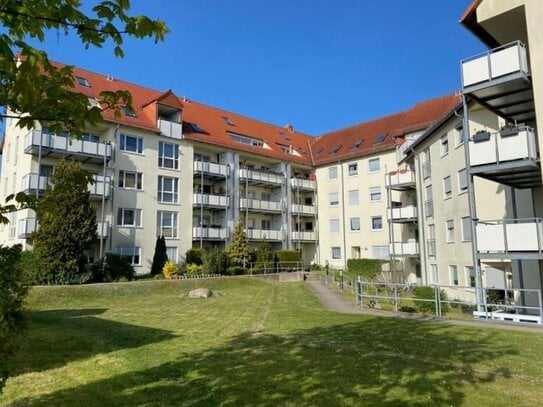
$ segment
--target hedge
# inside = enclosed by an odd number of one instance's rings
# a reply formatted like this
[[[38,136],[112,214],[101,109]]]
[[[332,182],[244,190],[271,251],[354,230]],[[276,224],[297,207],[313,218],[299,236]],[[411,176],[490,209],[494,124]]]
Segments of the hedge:
[[[350,273],[354,273],[360,275],[367,280],[373,280],[375,276],[381,272],[381,265],[386,261],[377,259],[365,259],[353,258],[347,260],[347,268]]]

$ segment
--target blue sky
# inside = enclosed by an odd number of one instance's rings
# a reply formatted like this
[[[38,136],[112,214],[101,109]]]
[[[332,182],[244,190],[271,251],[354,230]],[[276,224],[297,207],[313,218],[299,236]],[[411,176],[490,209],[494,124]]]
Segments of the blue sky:
[[[429,0],[338,0],[334,2],[319,0],[182,0],[132,0],[132,11],[165,20],[171,30],[164,43],[156,45],[150,40],[130,40],[125,45],[125,59],[114,58],[111,48],[84,50],[74,37],[53,33],[43,45],[50,58],[161,90],[172,88],[178,95],[279,125],[290,123],[300,130],[315,135],[404,109],[419,101],[455,91],[459,88],[459,60],[484,50],[483,45],[457,22],[470,0],[443,1]]]

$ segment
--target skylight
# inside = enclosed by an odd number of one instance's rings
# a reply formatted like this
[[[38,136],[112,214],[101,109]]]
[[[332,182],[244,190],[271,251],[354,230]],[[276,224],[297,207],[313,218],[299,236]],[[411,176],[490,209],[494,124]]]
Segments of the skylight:
[[[205,129],[204,131],[198,124],[190,122],[185,123],[187,124],[192,132],[199,133],[205,133]]]
[[[334,146],[329,150],[328,155],[333,155],[337,153],[340,150],[341,146],[342,145],[336,145],[338,146]]]
[[[230,136],[232,140],[238,143],[260,148],[264,147],[264,143],[263,140],[258,139],[238,134],[233,133],[229,133]]]
[[[384,134],[380,134],[376,139],[374,143],[375,144],[379,144],[381,143],[386,139],[387,135],[385,132]]]
[[[133,108],[126,106],[121,106],[121,109],[126,116],[132,117],[136,117],[135,110],[134,112]]]
[[[284,134],[285,133],[279,132],[279,136],[285,140],[288,141],[292,140],[291,139],[291,138]]]
[[[358,149],[362,144],[364,140],[362,139],[363,140],[358,140],[353,143],[351,147],[351,150]]]
[[[234,123],[229,117],[224,116],[222,117],[225,122],[229,125],[232,125],[233,127]]]
[[[82,86],[89,87],[90,87],[90,84],[86,78],[82,77],[75,77],[76,81],[76,83]]]
[[[324,151],[324,147],[320,147],[315,153],[315,155],[319,155]]]

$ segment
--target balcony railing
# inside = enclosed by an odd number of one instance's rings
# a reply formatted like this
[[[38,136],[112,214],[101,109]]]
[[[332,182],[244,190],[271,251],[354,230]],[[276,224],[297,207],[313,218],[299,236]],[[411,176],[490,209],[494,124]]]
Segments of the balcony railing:
[[[386,175],[386,187],[395,190],[402,190],[416,187],[415,186],[415,172],[409,169],[400,170],[391,172]]]
[[[259,170],[249,169],[245,168],[241,168],[239,172],[239,178],[248,181],[252,183],[263,184],[269,184],[273,185],[278,186],[282,185],[284,178],[282,174],[278,174],[276,173]]]
[[[112,146],[108,144],[90,141],[81,140],[52,134],[46,134],[38,130],[33,130],[26,135],[25,140],[25,153],[38,154],[40,143],[43,154],[48,153],[57,153],[62,156],[72,156],[75,158],[94,159],[94,161],[103,161],[104,154],[108,159],[112,157]]]
[[[543,219],[539,218],[529,218],[527,219],[512,219],[489,221],[482,221],[476,222],[477,249],[480,254],[496,254],[500,256],[507,255],[515,258],[515,254],[522,258],[522,253],[535,254],[539,257],[543,252]]]
[[[193,171],[196,175],[202,172],[206,175],[218,176],[223,178],[227,177],[228,173],[228,169],[227,165],[216,163],[207,162],[201,161],[194,161],[193,166]]]
[[[163,119],[158,119],[158,127],[163,135],[167,137],[178,139],[182,139],[182,124],[178,122],[174,122]]]
[[[197,194],[193,194],[193,205],[197,206],[202,205],[205,207],[210,207],[225,208],[229,206],[229,197],[227,196],[216,195],[206,194],[199,194],[195,193]]]
[[[436,239],[427,239],[426,244],[427,242],[427,252],[428,256],[436,256],[436,251],[437,253],[436,246]]]
[[[311,180],[299,178],[293,177],[295,178],[291,178],[291,187],[294,189],[312,190],[312,191],[316,190],[317,185],[315,180]]]
[[[282,212],[283,208],[282,202],[268,201],[253,199],[249,199],[242,198],[240,201],[240,208],[243,209],[249,208],[247,209],[269,212]]]
[[[434,214],[434,209],[433,200],[429,200],[425,201],[425,211],[426,217],[432,217]]]
[[[397,163],[401,162],[406,158],[406,154],[409,149],[414,142],[421,136],[419,135],[415,136],[410,136],[406,138],[404,142],[396,148],[396,155]]]
[[[312,231],[296,231],[292,232],[292,240],[295,241],[315,241],[316,239],[316,232]]]
[[[20,219],[18,222],[18,238],[21,239],[27,239],[31,237],[32,233],[34,233],[37,229],[37,223],[35,218],[23,218],[25,219]]]
[[[194,240],[200,238],[210,240],[223,240],[227,238],[228,234],[228,228],[222,228],[200,227],[193,227],[192,235]]]
[[[97,225],[97,232],[98,238],[103,237],[101,238],[106,238],[110,237],[111,230],[109,222],[105,221],[107,222],[102,223],[98,222]]]
[[[28,194],[37,191],[35,190],[44,191],[47,187],[49,183],[50,178],[45,176],[39,176],[35,173],[32,173],[23,175],[22,180],[21,191]]]
[[[32,193],[39,189],[39,191],[44,191],[48,185],[52,185],[50,177],[43,176],[39,176],[35,173],[31,173],[29,174],[25,174],[22,178],[22,192],[28,193]],[[104,177],[103,175],[93,175],[94,183],[88,185],[88,190],[90,193],[90,198],[94,200],[102,198],[102,194],[105,194],[105,198],[109,200],[111,187],[111,178],[108,176]]]
[[[394,256],[402,257],[409,256],[418,256],[420,252],[419,251],[419,246],[418,242],[414,241],[409,241],[407,242],[398,242],[390,243],[389,246],[390,253],[394,253]]]
[[[529,73],[528,62],[525,45],[518,41],[496,48],[462,61],[462,81],[464,89],[485,83],[490,86],[499,79],[509,75],[515,74],[528,75]]]
[[[412,221],[417,219],[417,208],[414,206],[403,206],[405,207],[392,208],[388,210],[388,219],[392,221],[399,221],[397,222],[406,221]]]
[[[103,195],[107,200],[110,196],[111,188],[111,178],[108,176],[104,177],[103,175],[93,175],[94,183],[89,185],[88,189],[90,193],[92,199],[101,199]]]
[[[316,211],[316,210],[315,206],[311,205],[292,204],[292,213],[294,214],[309,215],[315,215]]]
[[[246,233],[249,240],[269,240],[282,241],[282,230],[274,230],[254,229],[246,229]]]
[[[469,149],[470,165],[474,166],[492,164],[499,164],[516,160],[537,160],[538,156],[536,137],[534,129],[526,126],[505,129],[500,132],[491,133],[487,132],[480,132],[471,137],[469,141]]]

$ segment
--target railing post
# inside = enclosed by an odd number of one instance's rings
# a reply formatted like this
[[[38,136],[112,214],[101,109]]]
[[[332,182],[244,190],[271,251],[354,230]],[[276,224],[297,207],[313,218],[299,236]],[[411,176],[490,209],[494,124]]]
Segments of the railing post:
[[[394,298],[395,306],[395,310],[397,313],[399,308],[398,305],[399,305],[398,292],[397,286],[395,283],[394,288]]]
[[[362,287],[361,277],[360,275],[357,276],[356,293],[356,305],[362,305],[362,296],[361,285]]]
[[[538,292],[539,310],[540,324],[543,324],[543,301],[541,288],[536,291]]]
[[[342,292],[344,288],[344,281],[343,270],[340,270],[339,275],[339,287]]]
[[[435,285],[437,286],[434,286],[434,290],[435,306],[435,314],[438,318],[440,316],[439,301],[439,286]]]

